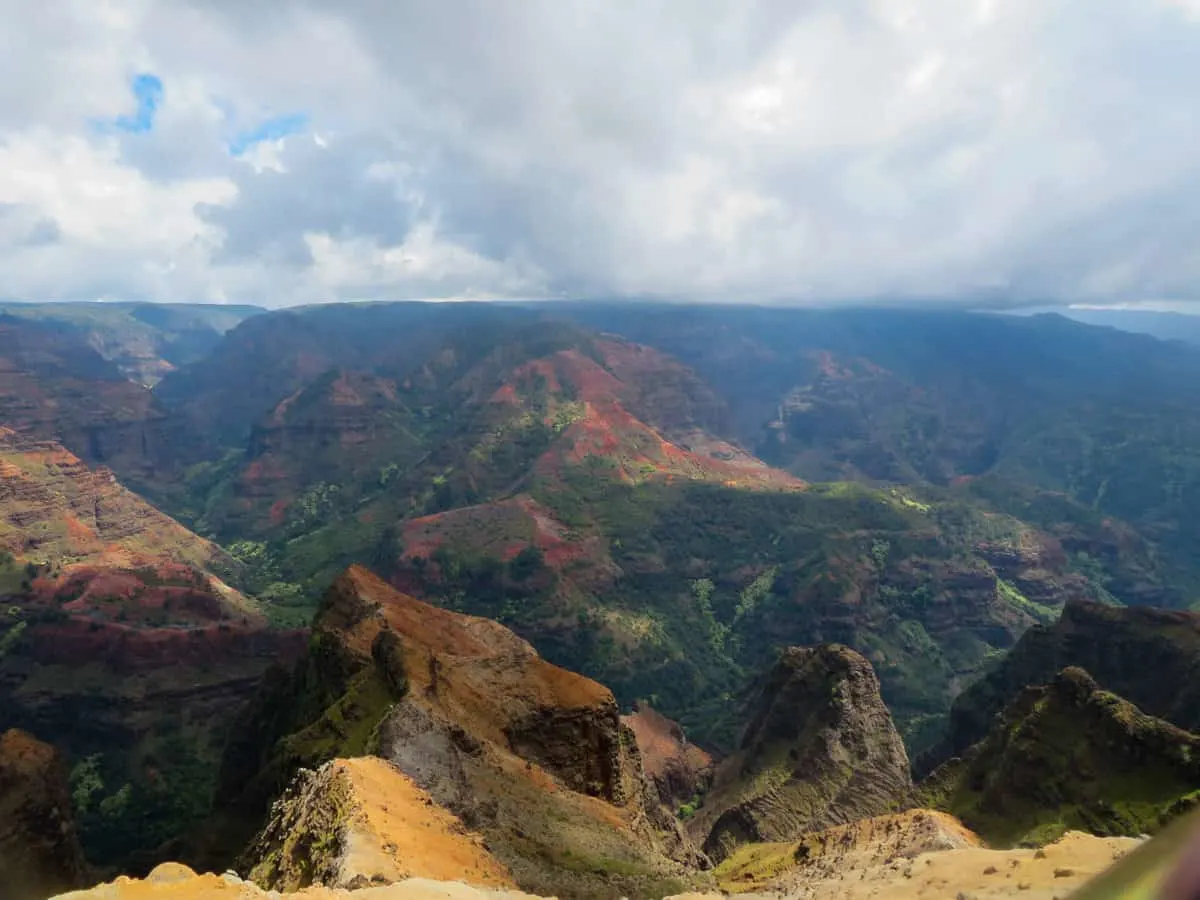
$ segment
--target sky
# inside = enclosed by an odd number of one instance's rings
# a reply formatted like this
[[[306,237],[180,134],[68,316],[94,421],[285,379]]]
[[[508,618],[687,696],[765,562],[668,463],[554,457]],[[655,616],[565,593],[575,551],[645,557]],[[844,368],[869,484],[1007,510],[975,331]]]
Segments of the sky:
[[[25,300],[130,299],[255,303],[270,306],[352,299],[536,297],[629,297],[767,303],[931,302],[952,305],[1153,305],[1190,310],[1200,293],[1200,0],[338,0],[52,0],[0,0],[0,297]]]

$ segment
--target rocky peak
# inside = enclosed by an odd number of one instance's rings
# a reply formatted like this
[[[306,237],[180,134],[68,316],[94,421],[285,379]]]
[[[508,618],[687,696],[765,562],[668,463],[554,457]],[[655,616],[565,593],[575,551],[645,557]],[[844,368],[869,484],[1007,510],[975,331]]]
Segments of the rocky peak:
[[[1200,731],[1200,613],[1142,607],[1118,607],[1078,600],[1067,603],[1057,623],[1029,628],[995,669],[966,689],[953,703],[946,739],[918,762],[917,770],[926,772],[983,739],[989,732],[997,715],[1018,697],[1025,686],[1047,684],[1063,669],[1076,666],[1087,671],[1102,687],[1130,701],[1143,710],[1190,731]]]
[[[673,859],[693,859],[696,853],[673,819],[664,820],[657,802],[650,802],[633,733],[621,723],[617,704],[608,688],[544,661],[527,642],[496,622],[437,608],[398,591],[357,565],[346,571],[332,586],[315,621],[311,649],[294,676],[267,688],[249,714],[223,765],[230,776],[257,769],[259,774],[243,788],[260,802],[277,791],[299,766],[314,768],[333,757],[372,754],[389,763],[440,806],[483,835],[496,858],[523,888],[572,896],[619,896],[634,881],[663,878],[681,870]],[[225,795],[238,786],[227,781]]]
[[[804,833],[891,811],[908,802],[912,788],[906,751],[879,693],[879,683],[868,660],[843,645],[831,644],[810,648],[788,647],[765,680],[750,715],[739,750],[718,767],[713,788],[692,824],[692,834],[704,838],[705,852],[722,859],[737,845],[751,841],[785,841]]]
[[[362,567],[353,566],[336,582],[316,626],[320,632],[340,629],[345,645],[369,657],[394,682],[403,677],[410,693],[481,740],[492,742],[546,768],[575,790],[616,802],[626,799],[621,727],[618,708],[611,691],[591,680],[548,663],[526,642],[493,620],[453,613],[400,593]]]
[[[76,834],[68,791],[66,768],[54,748],[37,740],[23,730],[11,729],[0,736],[0,866],[3,896],[12,900],[40,900],[52,893],[80,886],[86,882],[87,870]]]
[[[1071,828],[1099,834],[1140,835],[1156,829],[1163,821],[1191,807],[1200,777],[1200,737],[1149,715],[1122,698],[1103,689],[1089,673],[1078,667],[1066,667],[1046,685],[1027,687],[1005,708],[984,740],[937,769],[920,787],[926,800],[956,814],[988,840],[998,845],[1035,844],[1055,839]]]

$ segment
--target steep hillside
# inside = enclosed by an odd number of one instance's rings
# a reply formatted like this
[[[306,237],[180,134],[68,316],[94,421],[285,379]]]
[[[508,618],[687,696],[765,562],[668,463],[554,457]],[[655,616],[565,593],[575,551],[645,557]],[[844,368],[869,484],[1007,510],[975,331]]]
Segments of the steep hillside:
[[[734,412],[735,437],[767,461],[814,481],[846,478],[949,485],[957,479],[990,476],[1020,490],[1021,485],[1064,492],[1084,505],[1130,522],[1161,549],[1189,603],[1200,590],[1193,549],[1200,533],[1188,511],[1200,487],[1200,398],[1200,353],[1191,347],[1045,315],[1023,317],[909,310],[811,310],[592,304],[559,308],[560,313],[586,326],[613,331],[673,355],[712,384]]]
[[[947,737],[922,760],[919,768],[925,771],[950,757],[959,755],[986,736],[997,714],[1017,698],[1026,686],[1048,684],[1060,670],[1070,667],[1084,668],[1102,687],[1136,704],[1141,709],[1189,731],[1200,731],[1200,614],[1144,608],[1119,608],[1077,601],[1067,604],[1057,622],[1031,628],[993,671],[969,686],[953,703]]]
[[[1036,845],[1056,838],[1070,828],[1105,835],[1141,835],[1155,830],[1171,816],[1193,807],[1200,788],[1200,737],[1148,715],[1116,695],[1102,690],[1083,669],[1067,668],[1045,687],[1028,687],[1005,709],[986,738],[959,758],[943,764],[920,786],[925,802],[950,811],[996,846]]]
[[[0,727],[25,727],[65,750],[73,766],[73,788],[78,792],[81,835],[90,857],[101,864],[125,859],[177,834],[206,814],[224,732],[240,704],[251,697],[264,670],[277,655],[295,652],[302,640],[297,634],[268,632],[258,606],[217,576],[239,568],[220,548],[192,533],[121,486],[108,470],[93,470],[56,443],[26,439],[0,427],[0,598]]]
[[[68,790],[66,768],[54,749],[22,731],[11,729],[0,735],[0,869],[5,897],[9,900],[42,900],[52,893],[85,885],[90,877],[76,833]]]
[[[122,486],[108,468],[89,468],[82,460],[56,442],[30,440],[0,425],[0,548],[22,559],[59,570],[85,566],[133,568],[167,562],[200,570],[236,571],[237,563],[216,545],[194,534]]]
[[[683,871],[667,854],[691,861],[695,855],[688,842],[649,799],[634,736],[622,727],[613,695],[599,684],[545,662],[526,643],[497,623],[441,610],[397,592],[364,570],[352,568],[332,587],[316,621],[308,655],[291,677],[276,680],[248,713],[224,763],[223,798],[238,799],[248,815],[279,791],[298,766],[314,766],[336,756],[372,752],[395,765],[438,803],[486,838],[489,848],[520,885],[565,896],[616,896],[632,890],[640,895]]]
[[[499,304],[485,303],[439,304],[417,303],[386,303],[378,304],[339,304],[283,310],[251,318],[237,325],[209,355],[168,375],[155,389],[156,396],[181,413],[203,433],[211,434],[224,446],[242,447],[254,424],[284,400],[330,369],[353,369],[400,376],[411,375],[432,359],[454,364],[443,352],[475,354],[505,340],[513,330],[541,318],[540,314]]]
[[[219,534],[245,538],[284,533],[295,535],[322,524],[322,517],[338,508],[353,507],[365,493],[381,491],[392,477],[418,463],[429,453],[423,421],[404,404],[409,400],[392,380],[356,371],[330,370],[280,402],[271,413],[254,426],[243,458],[237,460],[236,473],[205,500],[204,524]]]
[[[707,791],[713,775],[714,761],[710,754],[687,739],[679,725],[642,703],[637,705],[633,713],[622,717],[622,723],[632,730],[641,756],[644,770],[654,786],[662,803],[673,812],[677,810],[684,816],[693,811],[703,792]]]
[[[740,845],[755,842],[792,840],[805,833],[883,813],[908,805],[912,791],[908,760],[902,741],[879,694],[879,684],[868,662],[845,646],[825,645],[815,648],[788,648],[782,655],[749,712],[749,721],[737,751],[718,765],[711,788],[687,829],[716,861],[724,859]]]
[[[302,386],[265,411],[252,427],[244,453],[193,472],[192,479],[205,528],[228,537],[299,536],[335,517],[356,517],[342,527],[363,531],[363,521],[439,511],[505,497],[536,473],[550,474],[588,457],[603,458],[612,466],[611,475],[630,482],[659,476],[701,479],[768,489],[800,488],[799,480],[768,467],[713,433],[726,411],[718,399],[683,366],[655,351],[613,339],[601,340],[569,326],[546,323],[507,328],[498,343],[475,323],[407,356],[389,357],[372,368],[367,358],[301,378]]]
[[[169,304],[93,302],[15,303],[0,304],[0,314],[39,323],[80,336],[93,350],[116,365],[123,375],[137,384],[152,387],[167,373],[182,365],[202,359],[218,345],[223,334],[245,319],[265,312],[257,307],[208,304]]]
[[[187,428],[185,421],[165,410],[147,389],[125,378],[116,366],[91,348],[81,336],[53,326],[0,315],[0,425],[30,439],[55,440],[89,463],[111,467],[125,482],[143,491],[165,496],[177,491],[176,480],[186,465],[204,458],[205,442]]]
[[[1031,623],[1052,620],[1067,599],[1098,596],[1088,578],[1073,572],[1059,542],[1017,520],[963,504],[925,503],[907,492],[834,485],[795,491],[752,492],[719,484],[658,480],[629,484],[608,476],[602,460],[594,458],[533,482],[531,496],[412,520],[397,529],[398,560],[386,572],[403,589],[449,608],[498,618],[530,640],[555,662],[573,665],[611,685],[625,704],[644,698],[680,722],[700,743],[726,749],[736,740],[739,691],[747,679],[773,663],[780,647],[837,641],[867,655],[884,685],[884,695],[914,747],[922,748],[937,732],[956,685],[978,673],[986,658],[1012,645]]]
[[[177,593],[188,601],[142,613],[149,600],[144,594],[130,602],[106,593],[98,605],[114,607],[106,620],[99,612],[56,609],[11,596],[5,598],[0,675],[0,727],[24,727],[53,741],[70,758],[72,790],[84,849],[95,864],[138,868],[164,842],[179,837],[209,815],[219,759],[226,732],[241,706],[254,696],[263,673],[274,662],[298,654],[304,635],[269,631],[260,626],[214,614],[220,601],[193,585]],[[154,589],[170,596],[169,587]]]

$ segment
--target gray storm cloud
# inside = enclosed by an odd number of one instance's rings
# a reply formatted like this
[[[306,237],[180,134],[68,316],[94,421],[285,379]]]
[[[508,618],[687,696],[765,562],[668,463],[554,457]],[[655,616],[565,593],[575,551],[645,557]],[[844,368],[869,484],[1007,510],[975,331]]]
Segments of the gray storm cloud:
[[[0,207],[21,211],[0,224],[0,295],[28,299],[111,296],[284,304],[354,298],[636,295],[767,302],[828,302],[919,298],[964,303],[1189,301],[1200,283],[1200,121],[1191,96],[1200,79],[1200,6],[1180,0],[826,0],[730,3],[693,0],[492,3],[479,0],[320,3],[140,2],[31,4],[0,0]],[[145,130],[117,127],[136,111],[131,79],[147,72],[162,80],[162,102]]]

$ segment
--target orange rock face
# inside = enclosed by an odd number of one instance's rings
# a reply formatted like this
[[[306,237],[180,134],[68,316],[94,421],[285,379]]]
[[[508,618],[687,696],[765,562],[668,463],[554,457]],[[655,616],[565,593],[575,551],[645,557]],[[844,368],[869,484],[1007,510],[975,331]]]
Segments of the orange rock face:
[[[683,870],[672,859],[694,852],[673,821],[663,821],[656,797],[650,799],[633,733],[622,724],[613,694],[599,683],[546,662],[528,644],[497,622],[437,608],[398,591],[361,567],[352,567],[331,587],[314,625],[311,649],[294,676],[246,717],[247,732],[235,736],[225,770],[243,776],[242,796],[263,796],[298,766],[312,768],[334,755],[371,752],[398,769],[438,805],[484,836],[492,853],[522,888],[566,896],[599,896],[618,891],[631,871],[643,878],[665,878]],[[274,730],[264,726],[287,697],[297,710],[325,698],[317,716],[294,717]],[[257,758],[262,774],[245,781]],[[238,794],[237,784],[227,784],[225,794]]]

